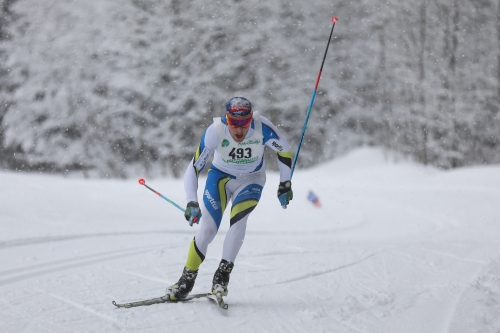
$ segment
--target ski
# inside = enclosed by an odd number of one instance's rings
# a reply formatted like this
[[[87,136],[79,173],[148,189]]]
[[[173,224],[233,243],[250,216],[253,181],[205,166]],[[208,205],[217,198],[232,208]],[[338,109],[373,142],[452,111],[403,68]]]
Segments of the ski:
[[[129,308],[142,306],[146,306],[154,304],[169,303],[186,302],[195,299],[213,296],[211,293],[202,293],[196,294],[189,295],[185,298],[173,301],[168,296],[164,296],[155,298],[133,302],[127,303],[116,303],[113,299],[112,304],[119,308]]]
[[[215,294],[211,294],[207,296],[207,298],[213,301],[221,308],[227,310],[228,308],[228,304],[225,303],[221,294],[222,293],[219,293]]]

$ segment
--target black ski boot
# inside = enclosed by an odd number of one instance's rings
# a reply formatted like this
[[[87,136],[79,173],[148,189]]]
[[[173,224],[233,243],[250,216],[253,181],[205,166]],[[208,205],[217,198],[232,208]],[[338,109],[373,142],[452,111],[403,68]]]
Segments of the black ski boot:
[[[234,266],[234,264],[223,259],[222,259],[219,265],[219,267],[216,271],[214,275],[213,280],[212,293],[215,294],[219,293],[223,296],[227,296],[228,292],[227,288],[229,281],[231,272]]]
[[[173,301],[187,297],[192,290],[193,289],[198,272],[198,270],[194,271],[186,267],[185,266],[182,275],[178,282],[170,287],[166,291],[166,296],[169,296]]]

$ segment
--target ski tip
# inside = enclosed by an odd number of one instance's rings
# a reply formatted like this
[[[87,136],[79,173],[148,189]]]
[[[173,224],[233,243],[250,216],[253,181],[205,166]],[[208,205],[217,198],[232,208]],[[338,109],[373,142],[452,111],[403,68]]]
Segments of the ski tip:
[[[143,178],[139,179],[138,181],[140,185],[144,185],[145,183],[145,179]]]
[[[115,301],[113,299],[112,304],[115,305],[117,307],[119,307]]]
[[[334,23],[335,24],[339,19],[336,17],[332,17],[331,19],[332,23]]]

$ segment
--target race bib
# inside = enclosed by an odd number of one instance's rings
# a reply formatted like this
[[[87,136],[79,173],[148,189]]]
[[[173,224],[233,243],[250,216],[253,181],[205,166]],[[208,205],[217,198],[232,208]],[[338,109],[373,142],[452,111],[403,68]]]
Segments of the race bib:
[[[222,161],[230,165],[249,165],[261,160],[263,156],[264,150],[262,130],[262,126],[258,112],[254,112],[254,131],[251,137],[247,138],[241,142],[237,142],[232,139],[232,137],[226,135],[225,130],[225,125],[220,120],[220,118],[215,118],[214,120],[219,138],[219,143],[217,149],[217,151]]]

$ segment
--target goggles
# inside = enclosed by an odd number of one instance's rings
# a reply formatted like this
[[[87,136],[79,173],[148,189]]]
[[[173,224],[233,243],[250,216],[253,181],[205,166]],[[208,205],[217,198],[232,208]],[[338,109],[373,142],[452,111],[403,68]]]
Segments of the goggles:
[[[232,127],[234,128],[241,127],[245,127],[243,128],[250,126],[252,121],[252,113],[246,116],[240,117],[235,117],[231,115],[227,111],[226,116],[227,124]]]

